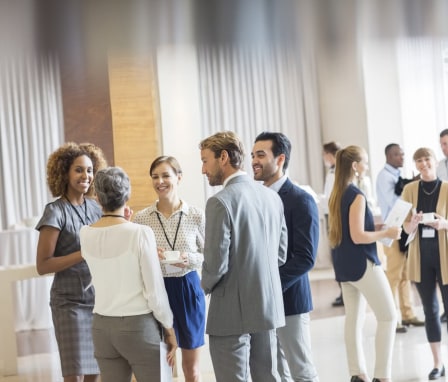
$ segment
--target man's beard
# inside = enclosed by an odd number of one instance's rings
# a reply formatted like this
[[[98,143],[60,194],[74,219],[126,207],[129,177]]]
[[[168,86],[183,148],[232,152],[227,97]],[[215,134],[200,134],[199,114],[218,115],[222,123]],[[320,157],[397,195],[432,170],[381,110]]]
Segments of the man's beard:
[[[209,185],[212,186],[218,186],[223,184],[223,173],[220,169],[217,173],[209,177]]]

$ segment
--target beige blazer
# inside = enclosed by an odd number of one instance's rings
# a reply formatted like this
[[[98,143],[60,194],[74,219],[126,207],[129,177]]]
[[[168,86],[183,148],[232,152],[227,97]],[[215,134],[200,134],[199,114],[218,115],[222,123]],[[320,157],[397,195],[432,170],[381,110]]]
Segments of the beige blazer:
[[[415,282],[420,282],[421,280],[419,233],[417,232],[415,237],[409,245],[407,267],[408,275],[408,279]],[[448,284],[448,243],[448,230],[444,230],[439,232],[438,238],[439,244],[439,250],[442,279],[443,285]],[[448,182],[443,181],[442,184],[435,212],[448,220]],[[412,203],[413,207],[417,209],[418,197],[419,181],[415,181],[405,186],[401,196],[403,200]],[[410,221],[412,214],[411,211],[405,221]]]

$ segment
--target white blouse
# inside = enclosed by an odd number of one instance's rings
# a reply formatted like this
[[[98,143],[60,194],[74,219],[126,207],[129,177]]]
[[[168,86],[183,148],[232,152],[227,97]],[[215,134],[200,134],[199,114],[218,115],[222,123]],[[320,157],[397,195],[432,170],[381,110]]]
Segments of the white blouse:
[[[152,312],[157,320],[166,328],[171,328],[173,324],[173,315],[170,308],[161,270],[159,264],[154,234],[150,228],[129,222],[106,227],[96,227],[86,226],[82,227],[80,232],[81,252],[89,267],[92,277],[92,283],[95,289],[95,304],[93,312],[106,316],[129,316],[145,314]]]

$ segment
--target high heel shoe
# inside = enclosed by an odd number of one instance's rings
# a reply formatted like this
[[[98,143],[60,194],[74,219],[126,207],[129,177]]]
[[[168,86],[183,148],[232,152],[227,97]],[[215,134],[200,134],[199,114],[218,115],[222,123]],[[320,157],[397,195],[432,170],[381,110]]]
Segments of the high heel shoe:
[[[445,374],[445,369],[443,365],[439,370],[439,368],[435,368],[429,373],[428,378],[430,380],[434,380],[439,379],[439,378],[444,376]]]
[[[365,381],[357,376],[352,376],[350,382],[363,382]]]

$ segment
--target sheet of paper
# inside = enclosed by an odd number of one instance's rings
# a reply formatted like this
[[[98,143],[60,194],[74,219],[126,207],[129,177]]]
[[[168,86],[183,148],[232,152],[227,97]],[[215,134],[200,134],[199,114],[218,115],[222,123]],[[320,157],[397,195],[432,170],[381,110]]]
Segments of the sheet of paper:
[[[177,273],[182,269],[173,265],[167,264],[165,264],[165,274],[168,275],[172,274]]]
[[[412,204],[401,199],[397,199],[397,200],[385,220],[384,225],[386,227],[398,226],[401,227],[404,221],[412,207]],[[390,247],[395,239],[385,238],[380,240],[381,244],[382,242],[384,246]]]
[[[417,229],[415,230],[410,234],[408,236],[407,240],[405,244],[406,246],[414,239],[416,235]]]
[[[172,382],[172,369],[169,365],[166,358],[167,356],[167,346],[165,342],[160,342],[160,359],[161,379],[159,379],[163,382]]]

